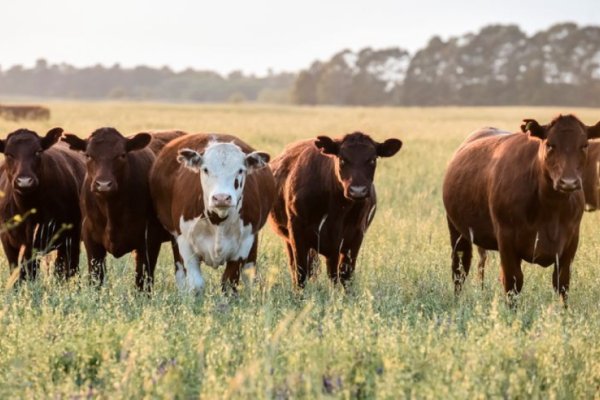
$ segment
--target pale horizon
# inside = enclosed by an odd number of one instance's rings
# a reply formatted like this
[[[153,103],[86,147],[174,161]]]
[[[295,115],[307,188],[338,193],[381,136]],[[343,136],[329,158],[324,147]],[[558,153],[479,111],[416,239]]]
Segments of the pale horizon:
[[[568,2],[555,0],[522,2],[509,0],[502,3],[470,0],[440,5],[431,0],[414,3],[375,0],[369,3],[335,0],[323,4],[315,0],[294,3],[266,0],[251,2],[202,4],[189,0],[175,0],[149,6],[148,2],[107,0],[100,4],[90,4],[69,0],[46,2],[26,0],[4,8],[0,34],[5,39],[0,42],[0,66],[5,70],[17,64],[30,67],[40,58],[52,64],[65,63],[78,67],[119,64],[124,68],[139,66],[160,67],[167,66],[176,71],[191,68],[198,70],[212,70],[225,75],[238,69],[247,74],[265,75],[269,69],[275,72],[296,72],[307,67],[315,60],[325,60],[343,49],[358,50],[366,47],[379,48],[399,47],[414,53],[436,35],[444,39],[477,31],[489,24],[516,24],[529,35],[558,23],[573,22],[581,26],[600,24],[600,7],[591,0]]]

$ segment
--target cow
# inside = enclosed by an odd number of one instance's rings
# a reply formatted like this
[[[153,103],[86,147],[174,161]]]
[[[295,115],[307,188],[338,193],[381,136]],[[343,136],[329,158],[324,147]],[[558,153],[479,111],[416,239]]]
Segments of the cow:
[[[481,248],[480,274],[485,262],[485,250],[498,250],[500,254],[502,283],[512,306],[516,294],[520,293],[523,285],[522,260],[546,267],[554,265],[552,280],[554,289],[566,304],[570,280],[570,268],[577,249],[580,223],[584,207],[584,195],[582,190],[582,175],[588,152],[588,139],[600,137],[600,123],[589,128],[573,115],[560,115],[544,126],[532,119],[525,119],[522,128],[529,134],[507,132],[492,128],[485,128],[470,135],[455,153],[446,171],[443,186],[443,198],[450,235],[452,262],[452,275],[456,295],[460,292],[470,268],[473,243]]]
[[[1,116],[8,120],[14,121],[18,121],[22,119],[37,120],[48,120],[50,117],[50,110],[46,107],[34,105],[0,105],[0,116]]]
[[[345,287],[352,276],[364,236],[374,216],[377,202],[375,187],[373,181],[378,157],[393,157],[400,149],[403,143],[397,139],[388,139],[380,144],[362,132],[355,132],[336,139],[324,136],[298,142],[291,145],[271,163],[277,186],[277,195],[270,219],[272,226],[285,242],[294,287],[303,288],[308,277],[312,276],[313,265],[321,253],[326,259],[328,276],[335,283],[340,282]]]
[[[594,211],[600,208],[600,179],[599,175],[600,167],[600,142],[596,141],[590,141],[588,149],[588,160],[582,176],[583,180],[583,188],[586,204],[586,211]]]
[[[117,258],[134,251],[136,266],[135,284],[139,290],[151,291],[154,280],[154,271],[162,241],[170,241],[170,235],[163,229],[156,216],[150,196],[149,181],[149,172],[158,152],[170,141],[185,134],[179,131],[153,133],[142,133],[129,137],[124,137],[116,128],[104,127],[94,131],[88,139],[82,139],[73,134],[66,134],[63,140],[74,150],[84,153],[86,158],[86,171],[84,183],[81,189],[80,206],[83,216],[82,236],[88,257],[88,264],[91,280],[101,285],[105,278],[105,260],[107,251]],[[179,260],[178,252],[173,248],[175,260]]]
[[[215,268],[225,263],[225,269],[221,281],[223,291],[236,291],[242,268],[254,268],[257,257],[258,233],[265,223],[274,200],[275,188],[273,176],[268,164],[270,157],[267,153],[257,151],[235,136],[222,134],[193,134],[171,141],[159,155],[152,169],[150,177],[151,192],[159,219],[176,240],[183,260],[183,265],[179,265],[176,275],[177,285],[181,291],[199,294],[203,291],[204,281],[200,268],[200,262]]]
[[[35,131],[20,129],[9,134],[6,139],[0,141],[0,152],[4,154],[4,161],[0,167],[0,189],[4,195],[0,198],[0,214],[3,224],[0,237],[11,271],[20,266],[19,281],[36,278],[39,268],[39,259],[36,255],[56,250],[55,273],[59,278],[66,279],[75,275],[78,271],[80,248],[81,214],[78,206],[79,192],[85,173],[85,161],[81,155],[74,154],[65,146],[57,143],[63,132],[63,128],[52,128],[41,138]]]

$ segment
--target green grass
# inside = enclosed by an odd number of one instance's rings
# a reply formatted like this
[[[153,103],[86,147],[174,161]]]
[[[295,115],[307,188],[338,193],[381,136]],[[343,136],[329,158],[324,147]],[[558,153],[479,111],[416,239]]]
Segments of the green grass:
[[[208,284],[203,297],[195,298],[176,292],[171,253],[165,245],[158,264],[155,293],[149,298],[134,291],[132,256],[109,260],[108,283],[100,292],[87,286],[85,255],[81,259],[81,279],[60,285],[47,272],[36,282],[0,292],[0,398],[237,398],[592,398],[600,396],[600,333],[599,214],[585,214],[580,245],[574,264],[569,309],[565,311],[551,287],[551,270],[524,264],[525,284],[516,312],[505,305],[496,255],[489,258],[484,291],[473,273],[459,299],[454,298],[450,270],[450,247],[441,198],[441,180],[450,155],[468,133],[487,124],[516,131],[522,118],[536,118],[542,122],[565,110],[542,108],[317,108],[213,105],[168,105],[149,103],[50,103],[53,116],[50,122],[18,124],[0,121],[2,136],[24,124],[43,133],[51,126],[63,126],[66,131],[86,135],[101,125],[112,125],[128,134],[145,130],[178,128],[192,132],[225,132],[237,134],[258,148],[277,154],[291,141],[323,134],[336,135],[361,129],[380,139],[396,135],[405,142],[398,156],[379,162],[376,180],[380,207],[360,253],[354,284],[349,293],[330,285],[324,271],[300,294],[292,290],[282,243],[266,226],[261,236],[257,282],[243,286],[238,297],[222,296],[219,283],[222,270],[204,269]],[[600,110],[573,110],[588,124],[597,122]],[[8,267],[1,257],[0,282],[9,281]]]

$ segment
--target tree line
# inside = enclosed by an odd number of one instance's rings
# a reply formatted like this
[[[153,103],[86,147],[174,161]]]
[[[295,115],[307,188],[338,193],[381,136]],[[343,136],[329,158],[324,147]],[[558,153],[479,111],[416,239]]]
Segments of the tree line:
[[[435,35],[423,49],[413,54],[399,47],[378,50],[366,48],[356,52],[345,49],[326,61],[315,61],[307,68],[297,73],[269,73],[265,76],[247,75],[239,71],[224,75],[211,71],[188,69],[177,73],[168,67],[158,68],[145,67],[123,68],[118,64],[108,68],[101,65],[84,68],[76,68],[67,64],[50,64],[41,58],[32,69],[16,65],[0,72],[0,95],[102,99],[149,99],[173,101],[212,102],[235,102],[252,101],[272,103],[351,105],[431,106],[436,105],[551,105],[600,106],[600,26],[580,27],[573,23],[561,23],[529,36],[516,25],[489,25],[476,32],[443,40]]]

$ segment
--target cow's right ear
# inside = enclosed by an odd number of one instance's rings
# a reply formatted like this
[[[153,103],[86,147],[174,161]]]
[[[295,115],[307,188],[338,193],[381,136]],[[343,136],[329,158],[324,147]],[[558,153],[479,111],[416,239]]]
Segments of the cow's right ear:
[[[600,138],[600,121],[593,126],[589,126],[585,128],[587,128],[587,133],[588,139],[593,139]]]
[[[536,120],[532,119],[523,119],[524,124],[521,125],[521,130],[525,133],[529,131],[530,135],[542,139],[546,139],[546,127],[540,125]]]
[[[4,153],[5,148],[6,140],[0,140],[0,153]]]
[[[327,136],[318,136],[314,143],[316,147],[320,149],[321,153],[331,155],[337,155],[339,152],[339,143]]]
[[[194,150],[187,148],[183,148],[178,151],[177,161],[183,165],[187,168],[195,172],[199,172],[203,162],[203,158],[201,154]]]
[[[61,140],[68,144],[70,149],[78,151],[85,152],[86,150],[87,144],[87,140],[82,139],[73,134],[64,134]]]

